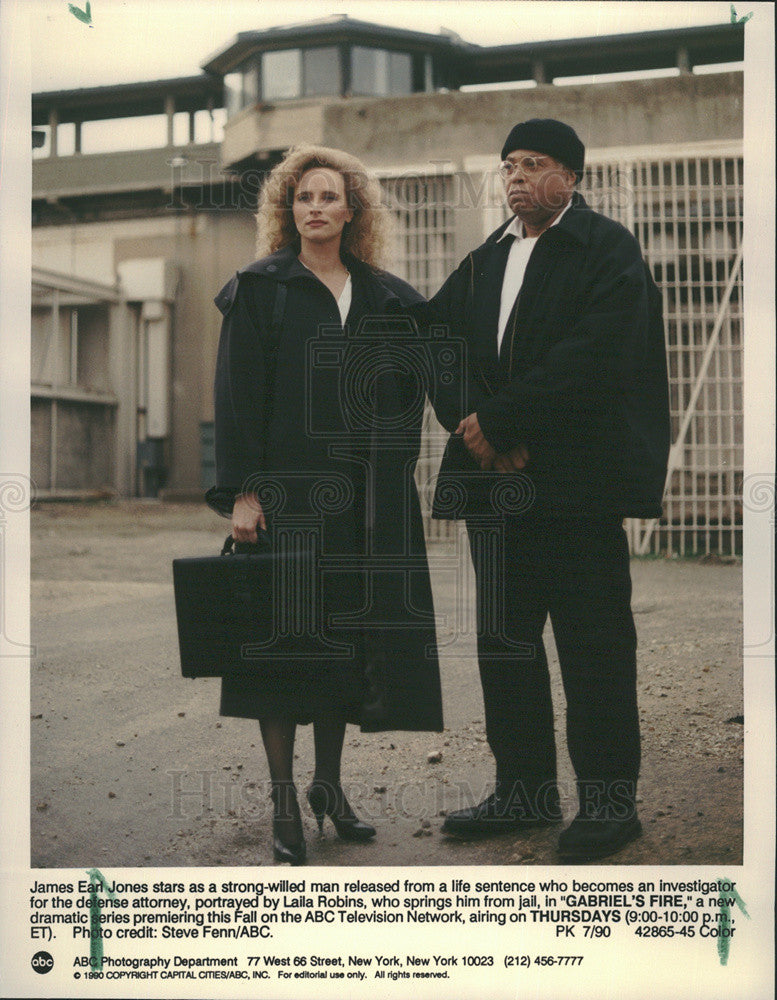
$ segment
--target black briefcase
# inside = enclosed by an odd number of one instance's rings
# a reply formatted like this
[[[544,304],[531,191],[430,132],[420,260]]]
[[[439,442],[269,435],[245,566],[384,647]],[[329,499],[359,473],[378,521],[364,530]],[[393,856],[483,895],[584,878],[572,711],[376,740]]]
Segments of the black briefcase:
[[[184,677],[204,677],[221,676],[255,668],[258,664],[243,655],[246,644],[261,644],[272,636],[273,555],[265,539],[257,546],[235,545],[230,535],[218,556],[173,559],[173,576],[181,669]]]
[[[219,556],[180,558],[173,561],[173,576],[181,668],[184,677],[210,677],[249,673],[257,670],[322,659],[342,659],[351,656],[351,649],[337,634],[325,634],[319,619],[315,559],[312,553],[278,553],[273,551],[267,533],[258,530],[259,543],[255,545],[236,543],[228,536]]]

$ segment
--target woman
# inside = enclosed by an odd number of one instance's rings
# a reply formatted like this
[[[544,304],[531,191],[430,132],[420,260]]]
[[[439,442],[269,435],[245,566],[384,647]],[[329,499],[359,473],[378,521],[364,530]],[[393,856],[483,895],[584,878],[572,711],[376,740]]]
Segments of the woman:
[[[412,476],[418,454],[426,377],[423,346],[405,311],[424,300],[408,284],[376,267],[386,239],[387,211],[380,203],[380,188],[357,159],[337,150],[310,146],[293,149],[267,178],[258,213],[258,261],[241,270],[215,299],[224,315],[215,382],[217,487],[208,493],[209,504],[230,518],[236,543],[257,543],[257,529],[267,531],[290,579],[306,565],[314,569],[289,587],[277,613],[297,622],[298,641],[280,642],[277,662],[271,656],[240,675],[222,679],[221,715],[258,718],[272,782],[274,858],[300,865],[307,855],[292,769],[296,725],[313,722],[316,771],[307,796],[321,832],[327,815],[342,839],[365,842],[377,831],[355,815],[340,784],[340,765],[346,722],[359,723],[364,731],[443,729],[431,592],[418,499]]]

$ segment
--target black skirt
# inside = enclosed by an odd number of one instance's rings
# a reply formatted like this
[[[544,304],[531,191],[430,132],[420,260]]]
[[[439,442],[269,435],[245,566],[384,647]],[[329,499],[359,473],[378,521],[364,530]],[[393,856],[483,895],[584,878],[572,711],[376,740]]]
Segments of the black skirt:
[[[220,715],[241,718],[282,718],[300,724],[308,724],[319,718],[336,719],[356,724],[360,721],[363,698],[364,672],[360,658],[348,664],[339,663],[328,668],[318,663],[313,667],[294,663],[276,664],[263,668],[253,676],[246,675],[222,678]]]

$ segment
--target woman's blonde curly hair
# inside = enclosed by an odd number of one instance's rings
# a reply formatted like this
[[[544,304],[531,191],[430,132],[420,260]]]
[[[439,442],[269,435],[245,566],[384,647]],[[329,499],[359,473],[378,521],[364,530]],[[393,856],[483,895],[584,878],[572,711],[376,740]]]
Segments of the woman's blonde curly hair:
[[[382,202],[380,183],[369,174],[363,163],[355,157],[341,150],[315,145],[293,146],[284,158],[269,174],[261,192],[257,216],[257,236],[256,251],[259,258],[300,241],[293,217],[293,203],[294,193],[302,175],[309,169],[317,167],[329,168],[341,174],[344,178],[347,201],[353,212],[353,218],[343,229],[341,248],[372,267],[382,267],[388,248],[390,225],[389,212]]]

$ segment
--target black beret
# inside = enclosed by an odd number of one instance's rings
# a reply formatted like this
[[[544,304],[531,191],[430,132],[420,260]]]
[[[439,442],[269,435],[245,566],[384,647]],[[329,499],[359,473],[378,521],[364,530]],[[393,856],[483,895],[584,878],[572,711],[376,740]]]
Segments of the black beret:
[[[582,176],[586,149],[574,129],[559,121],[552,119],[531,119],[514,126],[506,140],[501,153],[502,161],[515,149],[522,149],[550,155],[576,173],[579,180]]]

